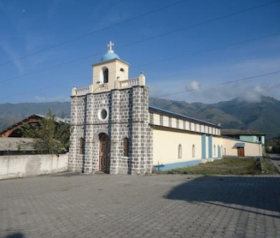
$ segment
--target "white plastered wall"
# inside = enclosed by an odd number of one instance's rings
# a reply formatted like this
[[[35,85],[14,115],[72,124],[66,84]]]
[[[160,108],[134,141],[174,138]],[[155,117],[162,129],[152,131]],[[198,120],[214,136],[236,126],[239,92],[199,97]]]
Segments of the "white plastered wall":
[[[115,83],[118,79],[119,81],[128,80],[129,74],[129,65],[123,62],[118,60],[113,60],[115,61],[110,61],[94,65],[93,70],[93,86],[94,90],[98,87],[100,83],[102,84],[103,82],[99,82],[100,80],[100,71],[101,73],[103,67],[107,67],[109,71],[109,76],[108,89],[114,89],[115,87]],[[122,68],[124,71],[125,72],[120,71]],[[97,83],[98,81],[99,83],[99,84]]]
[[[153,118],[155,126],[156,125],[160,125],[160,115],[158,114],[153,114]]]
[[[168,130],[153,129],[153,162],[154,166],[159,165],[171,164],[176,163],[192,161],[199,160],[201,159],[201,135],[184,132],[166,131]],[[182,146],[182,157],[180,160],[178,157],[178,147],[180,143]],[[195,145],[195,157],[192,156],[192,145]]]
[[[213,136],[213,158],[217,158],[218,156],[218,146],[220,146],[221,150],[221,158],[223,155],[223,150],[222,152],[223,142],[223,138],[219,137],[217,137]],[[214,147],[216,147],[216,151],[214,154]]]

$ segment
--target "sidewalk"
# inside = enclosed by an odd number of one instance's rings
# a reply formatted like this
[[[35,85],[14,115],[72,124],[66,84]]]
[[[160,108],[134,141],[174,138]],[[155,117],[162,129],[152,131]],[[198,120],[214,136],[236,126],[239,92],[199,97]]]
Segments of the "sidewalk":
[[[276,154],[270,154],[269,157],[270,157],[272,162],[278,170],[280,174],[280,155]]]

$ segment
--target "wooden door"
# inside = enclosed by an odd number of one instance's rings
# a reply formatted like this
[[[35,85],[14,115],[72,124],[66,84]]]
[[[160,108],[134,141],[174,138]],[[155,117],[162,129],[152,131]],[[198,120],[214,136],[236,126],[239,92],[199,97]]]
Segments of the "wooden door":
[[[245,147],[240,147],[236,148],[238,149],[238,157],[245,157],[244,148]]]
[[[106,133],[101,133],[99,137],[100,141],[99,159],[99,170],[105,173],[109,173],[110,171],[110,143],[108,135],[104,134]]]

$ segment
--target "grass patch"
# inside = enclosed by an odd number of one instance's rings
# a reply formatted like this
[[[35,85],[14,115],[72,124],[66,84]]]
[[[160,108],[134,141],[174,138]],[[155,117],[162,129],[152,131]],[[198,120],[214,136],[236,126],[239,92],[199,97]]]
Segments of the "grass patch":
[[[262,174],[260,159],[248,158],[225,158],[225,159],[213,161],[214,162],[209,162],[205,164],[200,164],[196,166],[182,168],[174,169],[166,171],[160,172],[162,173],[173,174],[192,174],[215,175],[235,175],[258,174]]]

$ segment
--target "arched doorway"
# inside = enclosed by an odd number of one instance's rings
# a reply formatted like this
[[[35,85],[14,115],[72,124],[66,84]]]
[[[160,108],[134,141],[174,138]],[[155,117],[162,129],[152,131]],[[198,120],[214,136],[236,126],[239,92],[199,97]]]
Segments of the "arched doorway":
[[[100,143],[99,148],[99,170],[105,173],[109,173],[110,171],[110,143],[108,135],[104,133],[100,133],[102,134],[99,134],[99,139]]]

